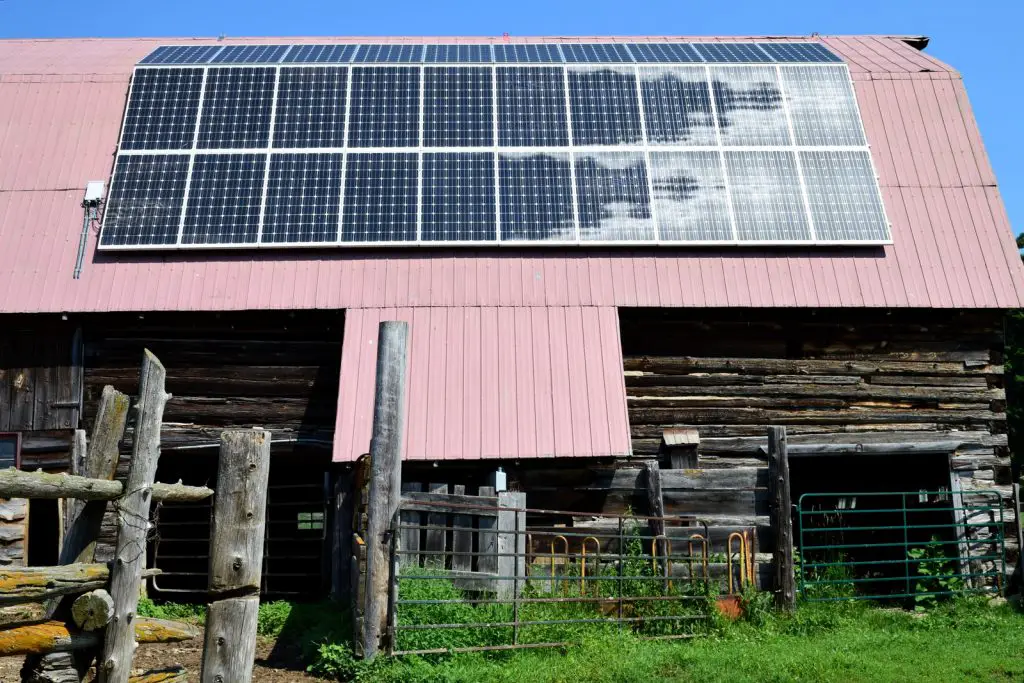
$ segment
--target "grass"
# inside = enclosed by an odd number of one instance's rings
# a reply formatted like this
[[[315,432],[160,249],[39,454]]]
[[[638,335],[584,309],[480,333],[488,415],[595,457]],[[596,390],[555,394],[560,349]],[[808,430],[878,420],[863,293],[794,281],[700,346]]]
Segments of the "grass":
[[[758,624],[742,622],[722,627],[716,634],[683,642],[643,641],[633,636],[605,635],[585,640],[581,646],[560,651],[522,651],[506,655],[460,655],[431,660],[412,657],[355,667],[357,680],[451,683],[476,681],[560,683],[569,681],[643,683],[652,681],[709,682],[841,681],[849,683],[915,680],[923,682],[1024,680],[1024,616],[1007,606],[991,607],[980,601],[963,601],[940,607],[924,615],[843,603],[803,605],[794,617],[761,613]]]

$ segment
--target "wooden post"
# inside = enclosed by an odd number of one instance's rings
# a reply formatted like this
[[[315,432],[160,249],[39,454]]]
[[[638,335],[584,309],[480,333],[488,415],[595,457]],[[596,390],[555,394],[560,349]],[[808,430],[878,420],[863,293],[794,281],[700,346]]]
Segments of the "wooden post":
[[[525,536],[514,533],[518,527],[519,512],[517,510],[525,507],[525,493],[503,491],[498,493],[498,507],[497,526],[498,530],[497,547],[497,575],[506,577],[511,576],[522,577],[525,573]],[[497,594],[500,599],[507,599],[517,595],[520,579],[497,579]]]
[[[479,572],[495,574],[498,572],[498,561],[497,554],[498,550],[497,535],[495,531],[497,527],[497,516],[478,516],[478,548],[477,567]],[[494,487],[482,486],[478,488],[478,497],[494,497],[496,492]]]
[[[473,530],[473,516],[469,514],[453,514],[452,571],[473,571]],[[457,495],[465,495],[465,485],[457,484],[453,486],[453,493]]]
[[[380,323],[376,372],[376,385],[372,437],[370,446],[371,474],[369,488],[367,534],[365,539],[367,546],[367,572],[363,621],[363,654],[368,661],[375,657],[381,645],[380,640],[385,624],[390,568],[388,531],[399,503],[401,482],[401,454],[405,421],[405,386],[408,333],[408,324],[404,322],[386,321]]]
[[[431,567],[439,569],[445,569],[445,556],[447,537],[448,510],[434,512],[428,512],[426,516],[427,529],[425,535],[424,548],[427,552],[423,555],[423,567]],[[435,494],[448,494],[448,485],[444,483],[429,483],[429,492]]]
[[[334,483],[334,494],[332,524],[332,550],[331,554],[332,568],[331,599],[339,602],[351,597],[351,586],[352,526],[354,510],[353,501],[354,497],[353,484],[354,476],[351,471],[336,472]]]
[[[124,495],[115,505],[118,533],[109,591],[114,600],[115,609],[113,618],[107,628],[102,657],[98,669],[100,683],[128,683],[131,672],[133,655],[136,648],[135,633],[136,610],[140,593],[140,582],[145,561],[152,488],[160,452],[160,433],[164,408],[170,396],[164,391],[166,372],[159,360],[147,349],[144,354],[140,375],[140,387],[132,458]]]
[[[665,535],[664,515],[665,517],[661,477],[659,465],[656,461],[644,462],[643,468],[645,475],[646,491],[648,503],[648,514],[656,519],[649,520],[649,526],[653,536],[661,536]]]
[[[408,528],[400,530],[402,552],[400,559],[400,565],[416,567],[420,566],[420,550],[421,528]],[[422,512],[418,511],[405,511],[400,513],[400,524],[412,527],[420,527]],[[418,482],[403,482],[401,486],[401,493],[423,492],[423,484]]]
[[[222,433],[213,522],[211,531],[209,571],[209,588],[212,595],[222,597],[211,604],[208,611],[200,681],[206,683],[251,682],[256,647],[257,623],[265,531],[267,491],[269,477],[271,433],[264,429],[226,431]]]
[[[791,611],[795,608],[795,588],[793,534],[790,483],[786,431],[784,427],[768,427],[768,454],[771,525],[776,539],[773,560],[777,604],[780,608]]]

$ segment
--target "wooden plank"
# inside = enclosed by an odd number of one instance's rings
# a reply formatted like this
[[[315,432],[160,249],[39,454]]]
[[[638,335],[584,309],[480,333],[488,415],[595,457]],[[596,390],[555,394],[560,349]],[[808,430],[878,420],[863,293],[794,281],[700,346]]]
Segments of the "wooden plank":
[[[520,513],[516,510],[525,506],[525,493],[503,491],[498,493],[498,509],[497,526],[498,530],[497,549],[497,575],[502,576],[513,576],[517,577],[525,575],[525,537],[521,543],[516,532]],[[499,597],[506,599],[516,595],[521,582],[517,579],[498,580],[497,591]]]
[[[629,389],[628,402],[631,407],[688,407],[702,400],[721,399],[742,399],[747,400],[762,399],[834,399],[831,403],[840,406],[867,401],[892,401],[925,404],[940,402],[985,402],[1005,399],[1005,389],[981,387],[975,389],[956,387],[923,387],[902,385],[862,384],[835,387],[793,383],[785,385],[769,386],[722,386],[711,389],[703,387],[661,385]]]
[[[788,425],[863,424],[907,423],[924,422],[948,425],[987,425],[993,422],[1005,422],[1006,413],[987,410],[947,410],[925,409],[906,410],[895,407],[888,409],[851,409],[817,410],[804,409],[782,410],[759,408],[730,407],[726,408],[629,408],[630,424],[665,425],[743,424],[763,424],[767,422],[783,422]]]
[[[475,515],[476,509],[489,510],[495,508],[497,504],[497,497],[483,497],[460,494],[412,491],[402,491],[402,505],[419,502],[426,503],[437,503],[436,509],[452,512],[460,511]],[[451,506],[446,508],[445,504]]]
[[[133,655],[136,645],[133,624],[140,592],[139,586],[145,561],[145,551],[151,500],[151,492],[160,452],[160,429],[165,404],[170,397],[164,390],[166,371],[158,359],[147,350],[142,363],[135,435],[135,441],[130,470],[125,488],[126,492],[118,503],[118,535],[109,591],[115,602],[115,614],[107,628],[98,672],[101,683],[127,683],[131,672]]]
[[[809,444],[792,445],[788,447],[789,457],[815,457],[835,455],[891,455],[895,456],[921,454],[950,454],[956,452],[962,445],[962,441],[956,440],[937,441],[914,443],[901,443],[897,442],[866,444],[857,443]],[[768,452],[768,447],[763,447],[759,450],[764,453]]]
[[[400,557],[400,565],[409,566],[420,566],[421,558],[419,554],[422,529],[417,528],[401,529],[400,538],[400,547],[403,552]],[[402,505],[400,515],[400,524],[419,527],[423,524],[422,519],[422,513],[418,510],[407,507],[408,494],[423,491],[423,483],[415,482],[402,483],[401,489],[402,495]]]
[[[103,634],[99,631],[70,631],[67,624],[61,621],[46,621],[0,627],[0,656],[10,656],[91,649],[97,647],[100,643]],[[167,643],[180,642],[196,638],[199,632],[197,627],[173,621],[137,617],[133,619],[133,639],[137,639],[138,643]]]
[[[367,533],[365,539],[367,550],[365,596],[362,640],[364,657],[370,661],[375,657],[381,646],[381,634],[385,632],[391,563],[388,533],[399,504],[402,475],[401,458],[405,425],[405,408],[408,323],[395,321],[383,321],[379,327],[373,426],[370,448],[372,470],[369,489]]]
[[[425,532],[424,549],[429,551],[424,557],[424,566],[431,566],[437,568],[444,568],[445,564],[446,536],[446,531],[448,516],[447,512],[435,509],[426,515],[428,527]],[[447,495],[448,487],[447,483],[429,483],[430,494],[438,495]]]
[[[469,514],[453,514],[453,538],[452,571],[472,571],[473,533],[473,516]],[[453,494],[458,495],[465,495],[465,485],[458,484],[453,486]]]
[[[768,451],[770,492],[771,498],[770,514],[776,543],[773,559],[777,602],[780,607],[789,611],[795,609],[795,587],[793,535],[789,469],[787,449],[786,432],[785,427],[770,427],[768,431],[769,447]]]
[[[497,511],[495,507],[489,509],[477,507],[468,510],[463,507],[453,505],[449,506],[442,503],[437,504],[422,502],[407,501],[402,504],[402,509],[413,512],[446,515],[450,515],[458,513],[472,515],[470,516],[496,517]],[[497,502],[497,498],[494,498],[494,506]]]
[[[496,574],[498,566],[497,559],[497,535],[495,531],[497,527],[497,509],[495,516],[478,516],[478,526],[479,530],[477,544],[477,571],[483,573]],[[495,487],[482,486],[477,489],[480,497],[496,497]]]
[[[681,514],[703,516],[710,513],[729,515],[759,515],[768,514],[769,495],[767,490],[698,489],[687,490],[663,490],[664,507],[667,517]]]
[[[780,374],[865,375],[896,374],[959,376],[1001,375],[1004,371],[1001,365],[994,364],[971,367],[960,361],[893,361],[887,355],[875,360],[866,359],[832,360],[756,358],[726,358],[671,356],[632,357],[626,356],[623,369],[666,374],[688,374],[698,372],[732,372],[757,375]]]

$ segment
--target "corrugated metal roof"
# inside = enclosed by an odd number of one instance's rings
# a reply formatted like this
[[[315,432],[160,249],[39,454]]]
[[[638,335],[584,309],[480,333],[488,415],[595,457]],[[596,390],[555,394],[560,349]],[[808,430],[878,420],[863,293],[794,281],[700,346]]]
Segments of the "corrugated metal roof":
[[[631,451],[616,309],[609,307],[451,307],[353,309],[346,313],[334,452],[335,461],[350,461],[368,451],[371,433],[378,329],[381,320],[401,320],[410,323],[404,458],[426,460],[628,455]]]
[[[882,248],[753,250],[674,248],[631,250],[353,250],[151,253],[98,253],[91,233],[82,278],[72,279],[82,218],[81,199],[86,180],[109,178],[131,71],[136,61],[160,44],[191,42],[172,39],[0,41],[0,290],[0,312],[479,306],[709,306],[1019,307],[1024,301],[1024,274],[1001,199],[958,73],[897,38],[857,36],[822,39],[849,63],[893,230],[893,245]],[[380,38],[316,38],[308,42],[381,42]],[[614,40],[578,37],[513,40]],[[442,39],[446,41],[501,42],[497,39]],[[678,40],[682,37],[630,38],[634,40]],[[394,42],[425,42],[439,39],[413,38]],[[235,42],[279,42],[283,39],[256,39]]]

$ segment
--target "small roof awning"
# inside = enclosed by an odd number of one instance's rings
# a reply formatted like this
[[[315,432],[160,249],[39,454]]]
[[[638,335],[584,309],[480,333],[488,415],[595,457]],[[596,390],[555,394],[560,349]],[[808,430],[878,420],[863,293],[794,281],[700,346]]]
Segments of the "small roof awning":
[[[382,320],[402,320],[410,323],[404,458],[423,460],[501,459],[630,455],[631,449],[617,312],[614,307],[442,307],[349,309],[346,313],[333,460],[350,462],[368,451],[371,434],[378,327]]]

